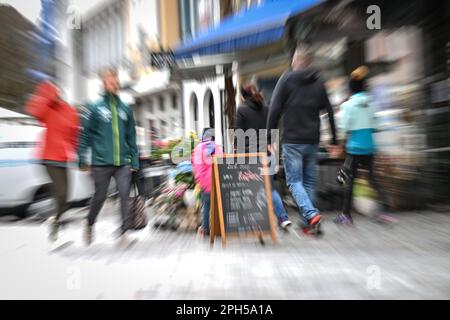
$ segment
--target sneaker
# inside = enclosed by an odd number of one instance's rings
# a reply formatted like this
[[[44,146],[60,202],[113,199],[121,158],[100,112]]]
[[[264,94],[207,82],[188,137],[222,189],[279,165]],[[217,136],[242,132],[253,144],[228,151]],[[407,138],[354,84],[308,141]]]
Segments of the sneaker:
[[[313,218],[309,220],[309,223],[310,227],[314,227],[315,226],[321,222],[322,218],[320,214],[317,214],[317,215],[313,217]]]
[[[86,245],[89,246],[92,244],[93,240],[93,227],[88,225],[85,227],[84,234],[84,240]]]
[[[119,241],[118,246],[123,249],[127,249],[131,246],[136,243],[137,240],[135,238],[131,237],[129,231],[128,231],[124,233],[119,237]]]
[[[312,237],[314,236],[314,234],[311,229],[310,227],[303,227],[302,230],[304,235]]]
[[[398,220],[388,215],[382,214],[378,214],[375,218],[376,221],[380,223],[387,223],[385,224],[397,223],[398,221]]]
[[[202,226],[201,226],[198,228],[197,235],[200,238],[205,238],[209,236],[209,231],[207,230]]]
[[[341,214],[337,214],[339,215],[332,221],[336,224],[342,225],[353,226],[353,222],[352,217],[342,213]]]
[[[58,239],[59,223],[55,221],[54,221],[50,224],[49,229],[49,235],[48,237],[50,242],[56,242]]]
[[[287,217],[280,218],[280,216],[278,219],[278,223],[280,227],[284,230],[286,230],[290,225],[291,227],[292,223]]]
[[[130,243],[130,240],[127,232],[124,232],[118,239],[118,246],[123,249],[124,249],[128,247]]]
[[[303,227],[302,230],[304,235],[315,238],[319,238],[323,236],[323,232],[320,226],[320,223],[312,227]]]

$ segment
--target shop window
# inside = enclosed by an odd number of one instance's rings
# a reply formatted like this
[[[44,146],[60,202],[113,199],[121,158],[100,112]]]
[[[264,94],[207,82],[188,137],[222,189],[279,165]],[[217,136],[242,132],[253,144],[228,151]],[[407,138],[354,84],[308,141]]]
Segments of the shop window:
[[[152,142],[157,139],[158,139],[158,134],[159,134],[154,120],[149,120],[149,127],[150,141],[152,141]]]
[[[165,103],[164,98],[165,97],[161,96],[159,98],[159,107],[160,111],[164,112],[165,110]]]
[[[178,100],[176,95],[174,95],[176,94],[172,95],[172,105],[173,109],[177,109],[178,105]]]
[[[167,138],[167,122],[163,120],[161,120],[161,137],[163,138]]]
[[[154,113],[153,102],[154,101],[150,100],[148,102],[148,108],[149,112],[153,114]]]

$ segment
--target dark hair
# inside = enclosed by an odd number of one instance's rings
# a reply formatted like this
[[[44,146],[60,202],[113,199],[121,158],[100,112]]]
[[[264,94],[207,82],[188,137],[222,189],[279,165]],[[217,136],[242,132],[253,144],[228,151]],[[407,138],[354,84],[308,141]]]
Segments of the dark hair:
[[[241,87],[241,89],[242,95],[245,100],[249,99],[259,106],[262,106],[264,102],[264,98],[260,92],[256,87],[254,84],[247,84]]]
[[[215,141],[215,132],[214,128],[211,128],[207,127],[209,128],[204,128],[202,135],[202,141]]]
[[[349,84],[350,93],[353,94],[360,93],[358,92],[363,92],[367,90],[366,86],[366,82],[365,79],[359,80],[354,79],[350,79]]]
[[[366,91],[366,82],[367,76],[369,72],[368,68],[364,66],[360,66],[352,72],[350,77],[349,84],[350,93],[353,94]]]
[[[241,92],[244,99],[248,99],[251,98],[252,95],[250,91],[248,91],[243,87],[245,86],[241,86]]]

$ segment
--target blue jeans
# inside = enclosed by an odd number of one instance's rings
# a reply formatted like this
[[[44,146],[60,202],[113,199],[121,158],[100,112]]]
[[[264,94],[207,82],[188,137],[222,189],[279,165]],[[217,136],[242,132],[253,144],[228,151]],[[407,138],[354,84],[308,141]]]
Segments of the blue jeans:
[[[202,224],[203,229],[208,233],[209,233],[210,227],[210,193],[205,193],[207,192],[202,191],[201,197],[202,199],[202,213],[203,217]]]
[[[314,207],[315,196],[316,174],[316,165],[317,161],[318,145],[314,144],[283,144],[283,153],[284,165],[286,176],[287,185],[292,193],[293,197],[299,208],[301,217],[308,221],[314,217],[319,213],[318,209]]]
[[[283,204],[282,199],[278,191],[275,189],[274,184],[274,175],[271,175],[270,179],[271,183],[271,193],[273,205],[274,212],[276,216],[279,220],[284,221],[288,219],[287,213]],[[270,157],[270,161],[273,163],[275,159],[273,153]]]
[[[279,220],[284,221],[288,219],[287,213],[283,204],[282,199],[278,191],[274,188],[273,181],[274,179],[272,175],[271,180],[271,189],[272,187],[271,193],[273,205],[273,208],[276,216]]]

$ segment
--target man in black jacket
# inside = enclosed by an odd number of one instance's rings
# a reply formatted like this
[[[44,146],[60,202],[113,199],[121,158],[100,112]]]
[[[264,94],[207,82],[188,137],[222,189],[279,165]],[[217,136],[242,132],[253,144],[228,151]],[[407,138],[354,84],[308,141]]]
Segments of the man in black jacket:
[[[275,141],[271,141],[271,130],[277,129],[279,120],[283,115],[282,133],[283,155],[287,184],[300,210],[301,215],[311,228],[320,226],[321,217],[319,211],[314,204],[315,199],[316,167],[318,148],[320,140],[320,111],[325,110],[328,114],[332,136],[331,144],[336,146],[336,138],[334,116],[323,81],[319,78],[318,73],[311,68],[311,59],[307,48],[298,47],[292,59],[292,70],[285,72],[279,80],[275,88],[270,106],[267,127],[268,131],[269,151],[274,152]],[[334,147],[330,150],[334,153]]]

